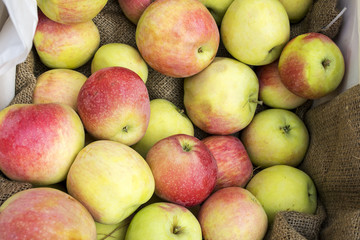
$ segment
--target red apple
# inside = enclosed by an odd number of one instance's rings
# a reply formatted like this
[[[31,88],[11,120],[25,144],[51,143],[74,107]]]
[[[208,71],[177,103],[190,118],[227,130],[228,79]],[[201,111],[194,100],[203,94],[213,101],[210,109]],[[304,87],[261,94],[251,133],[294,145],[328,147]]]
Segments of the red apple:
[[[198,217],[202,230],[204,240],[225,240],[244,239],[259,240],[263,239],[266,233],[268,225],[268,222],[266,213],[259,201],[248,190],[238,187],[227,187],[219,190],[211,195],[203,204],[200,209]]]
[[[71,196],[59,190],[51,188],[34,188],[19,192],[7,199],[0,208],[0,240],[30,239],[34,240],[55,239],[96,239],[96,229],[94,220],[86,208]]]
[[[213,190],[216,184],[217,168],[216,162],[206,145],[197,138],[186,134],[176,134],[162,139],[152,146],[147,154],[146,159],[153,173],[155,181],[155,193],[162,199],[188,207],[199,204],[205,200]]]
[[[141,16],[144,11],[154,0],[118,0],[118,2],[124,14],[132,23],[137,24]]]
[[[108,67],[99,70],[92,74],[84,84],[80,90],[78,97],[78,112],[85,127],[88,132],[97,139],[103,139],[116,141],[127,145],[131,145],[136,143],[144,136],[149,122],[150,114],[150,101],[147,89],[142,79],[133,71],[123,67]]]
[[[141,16],[137,25],[136,34],[136,43],[140,53],[144,59],[151,67],[159,72],[169,76],[181,78],[193,75],[199,72],[209,65],[216,55],[219,44],[219,31],[216,22],[206,7],[200,2],[196,0],[157,0],[147,7]]]
[[[222,188],[227,187],[233,186],[244,187],[250,179],[252,175],[253,167],[249,157],[243,144],[237,137],[233,136],[222,136],[219,135],[215,136],[210,136],[201,140],[207,146],[217,162],[218,170],[217,180],[215,190]]]

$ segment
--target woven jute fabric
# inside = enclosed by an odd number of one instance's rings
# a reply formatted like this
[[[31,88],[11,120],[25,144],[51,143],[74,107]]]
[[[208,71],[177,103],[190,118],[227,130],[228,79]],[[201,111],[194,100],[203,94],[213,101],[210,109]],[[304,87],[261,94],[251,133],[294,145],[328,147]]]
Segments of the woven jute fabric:
[[[321,236],[325,239],[340,239],[340,235],[349,239],[359,239],[359,235],[353,235],[358,231],[359,219],[359,173],[359,131],[358,120],[351,112],[359,109],[359,97],[354,95],[352,99],[349,94],[360,94],[352,91],[327,104],[307,111],[313,102],[309,101],[294,111],[302,118],[306,120],[311,136],[311,146],[304,162],[301,166],[314,180],[319,192],[319,205],[316,213],[312,215],[293,212],[283,212],[278,214],[266,237],[268,239],[317,239]],[[129,21],[121,11],[119,4],[116,0],[109,0],[105,7],[93,20],[98,27],[101,38],[100,44],[115,43],[123,43],[128,44],[136,48],[135,36],[136,26]],[[299,23],[291,25],[291,38],[307,32],[320,32],[332,38],[336,36],[341,26],[342,18],[337,21],[327,31],[322,29],[340,12],[336,7],[336,0],[315,0],[313,5],[306,17]],[[26,103],[32,103],[32,96],[37,77],[49,69],[42,64],[34,48],[33,48],[25,61],[17,66],[16,75],[16,95],[11,104]],[[149,73],[146,85],[151,99],[161,98],[169,100],[180,108],[184,109],[183,100],[183,79],[177,79],[163,75],[149,67]],[[0,173],[0,205],[9,197],[15,193],[32,187],[31,184],[11,181]],[[82,67],[75,69],[89,77],[91,73],[90,68],[91,60]],[[226,57],[231,57],[221,42],[217,56]],[[208,135],[195,126],[195,135],[200,139]],[[260,105],[258,111],[263,109]],[[357,104],[357,109],[352,105]]]

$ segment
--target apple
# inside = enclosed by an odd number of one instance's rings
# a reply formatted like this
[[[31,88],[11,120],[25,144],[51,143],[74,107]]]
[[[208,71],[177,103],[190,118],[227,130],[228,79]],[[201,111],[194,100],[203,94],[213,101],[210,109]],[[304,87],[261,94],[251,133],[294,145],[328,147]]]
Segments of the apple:
[[[287,89],[282,82],[280,76],[278,66],[278,62],[277,60],[269,64],[261,66],[258,66],[255,70],[259,80],[259,97],[262,102],[268,106],[274,108],[290,109],[294,109],[298,107],[307,101],[307,99],[296,95]]]
[[[147,153],[146,160],[152,171],[155,181],[155,191],[156,195],[163,199],[186,207],[190,207],[202,203],[208,197],[215,187],[217,174],[217,168],[216,161],[205,144],[196,137],[184,134],[177,134],[165,138],[154,144]]]
[[[281,211],[294,211],[311,214],[315,213],[317,205],[317,197],[316,188],[311,178],[306,173],[299,169],[291,166],[283,165],[276,165],[262,170],[255,175],[249,182],[246,188],[249,191],[259,200],[267,214],[270,223],[271,225],[276,214]]]
[[[103,45],[96,51],[91,63],[91,74],[98,70],[103,68],[108,67],[118,66],[127,68],[133,71],[139,75],[142,80],[146,83],[148,76],[148,68],[146,62],[142,58],[139,52],[133,47],[127,44],[121,43],[111,43]]]
[[[37,0],[37,5],[46,16],[52,20],[60,23],[67,24],[80,23],[88,21],[93,19],[104,7],[109,0],[79,0],[75,1],[61,0]]]
[[[74,69],[83,65],[92,58],[100,43],[100,35],[97,27],[92,20],[81,23],[71,24],[64,24],[58,23],[49,19],[40,11],[38,11],[38,21],[33,40],[36,51],[40,58],[41,62],[50,68],[61,68]]]
[[[253,166],[248,155],[244,146],[241,141],[237,137],[229,135],[228,136],[212,135],[201,140],[207,146],[214,157],[216,161],[218,169],[217,180],[215,190],[222,188],[234,186],[243,187],[245,186],[252,176]]]
[[[254,71],[248,66],[234,59],[221,57],[216,57],[212,63],[208,67],[198,74],[184,79],[184,104],[187,114],[195,126],[210,134],[223,135],[229,135],[237,132],[246,127],[251,121],[255,113],[258,102],[258,97],[259,85],[257,77]]]
[[[125,240],[142,240],[146,239],[149,240],[172,239],[181,239],[202,240],[202,236],[200,224],[194,215],[185,207],[173,203],[159,202],[148,205],[135,214],[127,230]]]
[[[299,96],[310,99],[318,99],[334,91],[339,85],[343,78],[345,70],[345,65],[343,56],[341,51],[334,41],[325,35],[320,33],[305,33],[294,38],[286,45],[281,54],[279,60],[279,71],[282,82],[290,91]]]
[[[108,239],[115,240],[124,240],[125,238],[126,232],[128,227],[131,220],[131,217],[129,217],[119,223],[115,224],[104,224],[96,222],[95,223],[96,226],[97,240],[104,240]]]
[[[96,239],[96,229],[94,221],[92,217],[85,207],[68,194],[58,190],[50,188],[34,188],[21,191],[13,195],[4,202],[0,207],[0,239],[4,240],[25,239],[39,240],[50,239]]]
[[[220,27],[222,19],[226,11],[230,5],[233,1],[234,0],[200,0],[200,2],[204,4],[210,12],[214,18],[218,26],[219,25]]]
[[[141,205],[149,200],[154,192],[154,179],[151,171],[145,160],[134,150],[128,146],[118,142],[107,140],[97,140],[87,145],[79,152],[68,173],[66,183],[68,193],[83,204],[91,214],[96,222],[104,224],[115,224],[119,223],[128,217]]]
[[[0,169],[6,176],[12,180],[32,183],[35,185],[48,185],[57,183],[64,180],[70,167],[79,151],[83,148],[85,139],[84,127],[79,117],[73,109],[66,105],[55,103],[47,104],[19,104],[11,105],[0,111]]]
[[[256,114],[253,120],[241,133],[241,139],[253,164],[264,168],[267,167],[280,164],[288,165],[297,167],[303,159],[307,151],[309,144],[309,134],[306,126],[302,120],[294,113],[288,110],[282,109],[267,109]]]
[[[291,23],[297,23],[301,21],[306,15],[309,11],[313,3],[313,0],[279,0],[283,5],[285,8],[288,15],[289,19]]]
[[[135,38],[138,49],[145,61],[155,70],[165,75],[177,78],[181,78],[193,75],[201,71],[211,63],[217,52],[220,39],[219,30],[213,17],[203,4],[196,0],[157,0],[147,7],[141,16],[137,25]]]
[[[154,0],[118,0],[120,7],[124,14],[132,23],[136,25],[138,22],[141,16],[144,11]]]
[[[33,91],[33,104],[46,103],[62,103],[68,105],[77,111],[77,100],[78,94],[82,86],[87,79],[85,75],[77,71],[69,69],[52,69],[43,73],[36,79],[36,83],[35,87]]]
[[[150,114],[150,101],[147,89],[142,79],[133,71],[123,67],[108,67],[99,70],[92,74],[84,84],[80,90],[78,97],[78,112],[85,127],[88,132],[97,139],[106,139],[120,142],[130,146],[136,143],[144,136],[149,122]]]
[[[268,221],[266,213],[258,200],[246,189],[239,187],[228,187],[219,190],[211,195],[202,205],[200,209],[198,219],[201,226],[204,240],[230,240],[239,239],[260,240],[264,238],[268,227]]]
[[[286,10],[279,0],[235,0],[228,8],[223,18],[220,29],[222,41],[226,49],[233,57],[246,64],[256,66],[265,65],[272,62],[278,58],[283,48],[290,38],[290,22]]]
[[[185,134],[189,135],[194,136],[194,128],[192,123],[185,113],[168,100],[164,99],[154,99],[150,101],[150,118],[148,127],[142,139],[134,145],[132,147],[145,158],[147,153],[152,146],[157,142],[162,139],[169,136],[177,134]]]

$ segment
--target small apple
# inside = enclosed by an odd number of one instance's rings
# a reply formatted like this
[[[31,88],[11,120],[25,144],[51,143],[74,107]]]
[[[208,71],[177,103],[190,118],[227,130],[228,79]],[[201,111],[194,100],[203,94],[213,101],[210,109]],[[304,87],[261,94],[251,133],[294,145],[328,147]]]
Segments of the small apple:
[[[228,52],[235,58],[246,64],[258,66],[267,64],[272,62],[278,58],[283,48],[290,38],[290,24],[287,12],[279,0],[235,0],[228,8],[223,18],[220,30],[223,43]]]
[[[343,78],[345,70],[345,65],[343,56],[341,51],[334,41],[325,35],[320,33],[305,33],[294,38],[287,44],[280,55],[279,64],[279,71],[282,82],[290,91],[299,96],[310,99],[318,99],[334,91],[339,85]]]
[[[125,240],[145,240],[175,239],[181,239],[202,240],[202,236],[200,224],[194,215],[185,207],[173,203],[159,202],[148,205],[135,214],[127,230]]]
[[[79,202],[69,195],[61,191],[50,188],[34,188],[21,191],[13,195],[4,202],[0,208],[0,240],[28,239],[36,240],[53,239],[64,239],[68,240],[73,239],[96,239],[96,229],[94,220],[88,211]]]
[[[157,0],[147,7],[141,16],[137,25],[135,38],[138,49],[145,61],[155,70],[165,75],[177,78],[181,78],[193,75],[201,71],[210,64],[216,55],[220,39],[218,28],[214,19],[204,5],[197,0]]]
[[[74,1],[62,0],[37,0],[37,5],[46,16],[52,20],[60,23],[67,24],[80,23],[88,21],[93,19],[104,7],[109,0],[78,0]]]
[[[50,68],[61,68],[74,69],[83,65],[92,58],[100,43],[100,35],[97,27],[92,20],[81,23],[73,24],[64,24],[58,23],[49,19],[40,11],[38,11],[38,21],[33,40],[36,51],[40,58],[41,62]]]
[[[116,224],[104,224],[97,222],[95,222],[96,227],[97,239],[98,240],[124,240],[125,238],[126,232],[132,218],[131,216]]]
[[[306,154],[309,143],[309,133],[303,121],[294,113],[288,110],[282,109],[267,109],[256,114],[253,120],[241,133],[241,139],[253,164],[262,167],[267,167],[280,164],[289,165],[294,167],[300,164]]]
[[[160,198],[186,207],[190,207],[201,203],[208,197],[215,187],[217,174],[217,166],[214,158],[206,145],[197,138],[186,134],[179,134],[170,136],[159,141],[150,149],[146,156],[146,160],[152,171],[155,181],[155,192]]]
[[[136,25],[138,22],[141,16],[144,11],[154,0],[118,0],[120,7],[124,14],[132,23]]]
[[[212,135],[201,140],[207,146],[214,157],[216,161],[218,168],[217,180],[215,190],[222,188],[234,186],[243,187],[245,186],[252,176],[253,166],[248,155],[244,146],[241,141],[237,137],[233,136],[228,136]]]
[[[269,64],[257,67],[255,70],[259,80],[259,97],[261,101],[268,106],[274,108],[293,109],[298,107],[307,101],[307,99],[296,95],[287,89],[282,82],[280,76],[278,68],[278,61],[275,61]]]
[[[288,15],[289,19],[291,23],[297,23],[301,21],[306,15],[309,11],[313,3],[313,0],[279,0],[283,5],[285,8]]]
[[[237,132],[246,127],[251,121],[255,113],[258,101],[258,96],[259,86],[257,77],[254,71],[248,66],[234,59],[221,57],[216,57],[210,65],[200,73],[184,79],[184,103],[186,112],[195,126],[210,134],[225,135],[229,135]]]
[[[142,204],[148,201],[154,193],[154,179],[151,170],[143,158],[138,153],[128,146],[118,142],[107,140],[98,140],[89,144],[82,149],[77,156],[68,173],[66,183],[69,194],[79,201],[86,207],[93,217],[95,221],[104,224],[115,224],[119,223],[128,217]]]
[[[82,86],[87,79],[85,75],[77,71],[69,69],[52,69],[43,73],[37,78],[35,87],[33,93],[33,104],[46,103],[62,103],[68,105],[77,111],[77,100],[78,94]]]
[[[200,0],[200,2],[204,4],[210,12],[214,18],[218,26],[219,25],[220,27],[222,19],[226,11],[230,5],[233,1],[234,0]]]
[[[108,67],[118,66],[127,68],[133,71],[139,75],[142,80],[146,83],[148,75],[148,69],[147,65],[143,59],[138,51],[133,47],[127,44],[119,43],[110,43],[101,46],[95,53],[91,63],[91,74],[98,70],[103,68]]]
[[[246,188],[248,190],[257,198],[264,208],[269,220],[269,223],[272,223],[276,214],[281,211],[294,211],[312,214],[315,213],[317,205],[317,197],[316,188],[311,178],[306,173],[299,169],[291,166],[283,165],[277,165],[262,170],[255,175],[249,182]]]
[[[79,151],[83,148],[85,139],[84,127],[79,117],[73,109],[66,105],[55,103],[50,103],[46,104],[19,104],[11,105],[4,109],[0,113],[0,170],[9,178],[16,181],[28,182],[37,185],[43,186],[57,183],[64,180],[70,167]]]
[[[142,139],[134,145],[132,147],[145,158],[147,153],[152,146],[157,142],[162,139],[169,136],[177,134],[185,134],[189,135],[194,136],[194,128],[192,123],[183,111],[177,107],[171,102],[165,99],[154,99],[150,101],[150,118],[148,127]]]
[[[116,141],[123,143],[127,145],[132,145],[139,141],[145,134],[148,124],[150,116],[150,101],[147,89],[142,79],[133,71],[123,67],[106,67],[95,72],[89,77],[80,90],[77,101],[78,107],[78,112],[85,127],[88,132],[97,139],[104,139]]]
[[[219,190],[211,195],[201,206],[198,218],[201,226],[204,240],[229,240],[240,239],[259,240],[263,239],[266,233],[268,225],[268,221],[266,213],[258,200],[246,189],[238,187],[228,187]]]

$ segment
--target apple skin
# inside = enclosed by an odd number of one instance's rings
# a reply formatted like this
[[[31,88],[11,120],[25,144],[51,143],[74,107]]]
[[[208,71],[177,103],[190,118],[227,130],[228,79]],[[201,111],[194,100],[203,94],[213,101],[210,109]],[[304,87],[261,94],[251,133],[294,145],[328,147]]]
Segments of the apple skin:
[[[97,240],[104,240],[108,239],[115,240],[124,240],[125,238],[126,232],[131,220],[132,215],[119,223],[115,224],[104,224],[96,222],[95,223],[96,226]]]
[[[150,101],[150,118],[148,127],[142,139],[134,145],[132,147],[145,158],[147,153],[152,146],[157,142],[162,139],[172,135],[179,134],[185,134],[189,135],[194,136],[194,128],[192,123],[190,120],[182,110],[178,108],[171,102],[165,99],[154,99]]]
[[[120,142],[130,146],[139,141],[144,135],[148,126],[150,115],[150,101],[147,89],[141,78],[134,71],[121,67],[108,67],[99,70],[92,74],[83,85],[78,95],[78,112],[87,131],[97,139],[106,139]]]
[[[251,179],[246,187],[259,201],[267,214],[270,223],[271,225],[276,214],[281,211],[294,211],[312,214],[315,213],[317,205],[317,197],[316,188],[311,178],[306,173],[295,167],[284,165],[277,165],[262,170],[259,172]]]
[[[157,0],[148,6],[143,13],[137,25],[135,38],[138,49],[145,61],[155,70],[165,75],[177,78],[181,78],[193,75],[201,71],[211,63],[217,52],[220,39],[219,31],[215,21],[210,13],[203,4],[196,0]]]
[[[254,115],[258,101],[258,96],[259,86],[257,77],[254,71],[248,66],[234,59],[220,57],[216,57],[210,65],[200,73],[184,79],[184,103],[187,114],[193,123],[195,125],[207,133],[217,135],[229,135],[237,132],[246,127],[251,121]]]
[[[154,179],[151,171],[145,160],[135,151],[128,146],[118,142],[107,140],[99,140],[93,142],[86,146],[80,151],[70,169],[67,177],[66,184],[69,194],[79,201],[86,207],[93,217],[96,222],[104,224],[115,224],[119,223],[128,217],[142,204],[148,201],[154,193]]]
[[[100,43],[100,35],[97,27],[92,20],[86,22],[74,24],[63,24],[55,22],[46,17],[41,11],[38,11],[38,21],[33,40],[36,51],[40,58],[41,62],[50,68],[59,68],[74,69],[83,65],[92,58]]]
[[[218,169],[217,180],[215,190],[222,188],[234,186],[243,187],[245,186],[252,176],[253,166],[248,155],[244,146],[238,138],[234,136],[228,136],[212,135],[214,136],[209,136],[201,140],[209,149],[212,154],[216,160]]]
[[[268,221],[266,213],[258,200],[246,189],[239,187],[228,187],[219,190],[211,195],[201,206],[198,217],[202,230],[204,240],[231,240],[238,239],[259,240],[263,239],[266,233],[268,225]]]
[[[306,15],[309,11],[313,3],[313,0],[279,0],[283,5],[285,8],[288,15],[289,19],[291,23],[297,23],[301,21]]]
[[[146,160],[152,171],[155,181],[155,191],[156,195],[163,199],[186,207],[190,207],[201,203],[208,197],[215,187],[217,174],[217,168],[216,161],[207,147],[198,138],[184,134],[178,134],[170,136],[159,141],[150,149],[146,157]]]
[[[68,105],[77,111],[77,100],[78,94],[82,86],[87,79],[85,75],[77,71],[69,69],[52,69],[43,73],[37,78],[35,87],[33,93],[33,104],[48,103],[60,103]]]
[[[325,35],[320,33],[305,33],[294,38],[287,44],[280,55],[279,64],[279,71],[283,84],[293,93],[304,98],[313,99],[318,99],[334,91],[339,85],[343,78],[345,70],[345,65],[343,56],[341,51],[334,41]]]
[[[151,3],[155,1],[156,0],[118,0],[120,7],[124,14],[132,23],[136,25],[138,22],[141,16],[144,11]]]
[[[4,202],[0,208],[0,239],[4,240],[25,239],[39,240],[48,239],[71,239],[96,240],[96,232],[95,223],[92,217],[85,207],[69,195],[59,190],[48,188],[34,188],[21,191],[13,195]]]
[[[223,18],[220,29],[222,42],[227,50],[233,57],[246,64],[256,66],[265,65],[274,61],[279,57],[283,48],[290,38],[290,23],[285,9],[281,3],[277,0],[235,0],[228,8]]]
[[[37,185],[48,185],[57,183],[63,181],[66,177],[68,171],[78,152],[83,148],[85,139],[84,127],[79,117],[73,109],[66,105],[53,103],[47,104],[19,104],[11,105],[0,112],[0,169],[7,177],[13,180],[27,182]]]
[[[269,64],[257,67],[255,70],[259,80],[259,97],[261,101],[268,106],[274,108],[290,109],[294,109],[298,107],[307,101],[307,99],[296,95],[287,89],[282,82],[280,76],[278,66],[278,61],[273,61],[275,62]]]
[[[288,110],[282,109],[267,109],[256,114],[252,122],[241,133],[241,139],[253,164],[263,168],[281,164],[293,166],[298,166],[303,159],[307,151],[309,144],[309,134],[305,124],[296,114]]]
[[[234,0],[200,0],[200,2],[204,4],[208,9],[214,18],[218,26],[222,25],[221,24],[222,19],[226,11],[230,5],[233,1]]]
[[[52,20],[64,24],[69,24],[80,23],[88,21],[93,19],[104,7],[109,0],[79,0],[75,1],[61,0],[37,0],[37,5],[46,16]]]
[[[201,228],[199,223],[195,216],[185,207],[173,203],[163,202],[159,202],[157,203],[153,203],[145,207],[135,214],[127,230],[125,240],[141,240],[145,239],[149,240],[174,239],[182,239],[201,240],[202,238]]]
[[[148,68],[146,62],[142,58],[139,52],[133,47],[127,44],[119,43],[110,43],[101,46],[96,52],[92,60],[91,65],[91,74],[98,70],[103,68],[108,67],[118,66],[127,68],[133,71],[139,75],[142,80],[146,83],[148,76]]]

